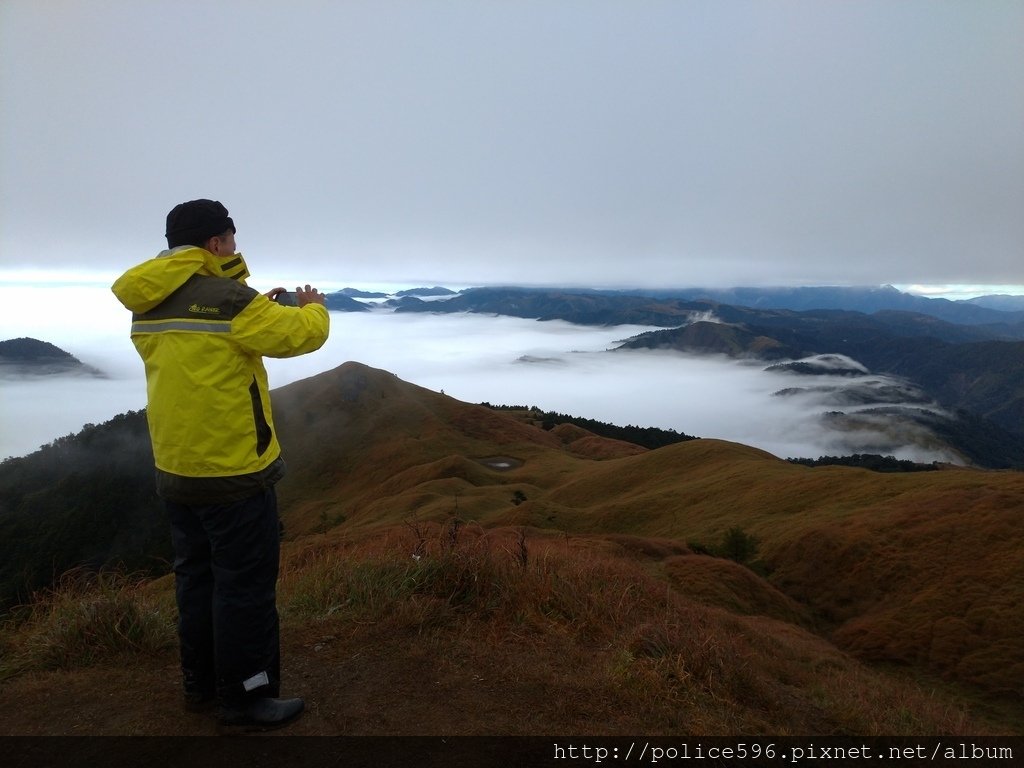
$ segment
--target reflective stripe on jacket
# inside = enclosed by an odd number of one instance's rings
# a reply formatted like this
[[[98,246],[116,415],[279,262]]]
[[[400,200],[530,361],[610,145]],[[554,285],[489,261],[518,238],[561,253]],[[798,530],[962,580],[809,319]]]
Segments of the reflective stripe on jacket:
[[[325,342],[329,331],[329,312],[320,304],[309,304],[301,308],[281,306],[244,284],[248,272],[241,254],[222,258],[195,246],[184,246],[163,253],[127,271],[111,286],[115,295],[133,314],[131,338],[145,364],[148,396],[147,416],[157,469],[185,477],[228,477],[263,471],[279,457],[280,447],[273,424],[267,376],[261,357],[291,357],[316,350]]]

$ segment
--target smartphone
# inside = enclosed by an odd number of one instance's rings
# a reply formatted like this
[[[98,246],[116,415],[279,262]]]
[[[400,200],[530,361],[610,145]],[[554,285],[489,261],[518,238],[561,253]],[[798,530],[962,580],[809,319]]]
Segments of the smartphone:
[[[298,306],[296,292],[290,291],[278,293],[274,300],[278,303],[285,306]]]

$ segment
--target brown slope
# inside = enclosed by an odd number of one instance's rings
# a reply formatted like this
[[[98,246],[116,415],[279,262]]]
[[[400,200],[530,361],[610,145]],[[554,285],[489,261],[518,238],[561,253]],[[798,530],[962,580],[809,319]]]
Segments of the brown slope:
[[[873,659],[907,663],[1016,696],[1024,689],[1024,577],[1019,565],[1024,549],[1024,474],[966,470],[890,475],[838,467],[809,468],[792,465],[750,447],[707,439],[634,454],[619,444],[567,429],[551,434],[498,413],[403,382],[391,374],[352,363],[274,392],[278,424],[292,471],[281,492],[292,534],[341,526],[346,530],[387,522],[457,517],[488,524],[527,525],[575,533],[622,534],[715,544],[730,527],[738,526],[758,538],[773,588],[804,605],[840,646]],[[746,605],[739,583],[731,594],[714,598],[718,605]],[[587,455],[607,457],[601,461],[584,459],[571,447],[594,442]],[[502,470],[486,463],[494,456],[513,460]]]
[[[531,512],[571,530],[611,530],[713,543],[729,528],[737,525],[761,540],[761,555],[772,571],[771,583],[808,607],[840,646],[869,658],[913,664],[1016,697],[1024,688],[1024,571],[1019,564],[1024,553],[1024,474],[954,469],[933,473],[883,474],[842,467],[809,468],[792,465],[746,447],[703,439],[588,468],[529,507]]]
[[[582,458],[599,459],[606,459],[641,454],[647,450],[634,444],[618,440],[600,437],[576,425],[568,423],[563,423],[554,427],[550,432],[554,436],[573,454]]]
[[[566,441],[564,433],[550,433],[483,406],[471,405],[398,379],[394,374],[349,361],[333,370],[279,389],[273,392],[276,424],[289,466],[289,475],[280,486],[286,524],[294,533],[309,532],[343,520],[357,526],[412,518],[437,518],[456,513],[465,519],[483,520],[510,506],[516,490],[528,498],[560,476],[573,473],[591,457],[609,458],[644,451],[637,446],[584,433]]]

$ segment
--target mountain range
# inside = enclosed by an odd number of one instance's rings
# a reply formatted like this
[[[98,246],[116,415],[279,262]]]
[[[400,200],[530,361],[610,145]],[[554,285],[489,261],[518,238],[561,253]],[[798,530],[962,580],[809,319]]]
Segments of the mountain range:
[[[292,685],[317,703],[295,733],[540,733],[546,727],[562,732],[699,734],[752,733],[837,734],[1018,733],[1024,684],[1024,586],[1019,565],[1024,548],[1024,474],[960,468],[890,475],[851,467],[796,465],[749,447],[713,439],[684,440],[653,449],[600,435],[570,423],[544,424],[537,412],[469,404],[356,362],[273,391],[276,424],[290,470],[279,487],[285,538],[280,603]],[[43,591],[3,637],[0,690],[20,704],[4,725],[4,733],[63,733],[46,714],[56,698],[73,696],[88,733],[204,733],[174,706],[173,614],[161,613],[171,593],[158,503],[153,495],[143,413],[132,413],[0,466],[0,573],[7,597],[32,578],[40,590],[64,567],[127,563],[152,573],[144,588]],[[108,616],[157,622],[162,640],[150,652],[142,635],[99,631]],[[137,712],[105,725],[109,705],[97,683],[114,676]],[[87,659],[70,652],[72,625],[92,639]]]
[[[641,324],[663,328],[624,342],[619,349],[661,349],[693,354],[712,354],[770,362],[834,355],[849,357],[864,367],[864,372],[901,382],[926,395],[932,406],[925,409],[919,397],[887,404],[893,406],[866,416],[878,422],[891,422],[893,434],[909,431],[926,435],[925,442],[946,445],[965,462],[992,468],[1024,467],[1024,324],[1019,313],[1005,312],[968,303],[916,297],[889,289],[734,289],[717,295],[762,306],[752,307],[655,292],[623,292],[512,288],[474,288],[443,301],[427,302],[406,299],[394,309],[398,312],[470,312],[598,325]],[[796,306],[838,304],[846,306],[885,307],[869,313],[845,308],[789,309],[763,306],[789,303]]]
[[[817,310],[840,310],[865,314],[890,311],[925,315],[958,325],[1008,326],[1001,331],[1011,338],[1022,338],[1024,315],[1023,297],[1003,296],[985,296],[963,301],[923,297],[903,292],[891,286],[871,287],[831,287],[694,289],[659,289],[604,290],[572,288],[534,288],[513,286],[472,288],[461,291],[456,295],[455,311],[489,311],[481,306],[486,301],[490,309],[501,308],[500,313],[549,319],[555,317],[576,322],[588,322],[585,318],[594,308],[614,312],[617,307],[629,309],[639,304],[657,304],[675,301],[717,304],[759,310],[790,310],[799,312]],[[661,313],[655,308],[654,317]]]

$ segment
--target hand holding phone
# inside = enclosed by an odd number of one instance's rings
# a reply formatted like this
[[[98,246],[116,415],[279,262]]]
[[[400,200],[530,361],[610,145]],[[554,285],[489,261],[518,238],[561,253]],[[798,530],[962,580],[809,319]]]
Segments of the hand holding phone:
[[[282,288],[276,288],[267,293],[268,298],[275,301],[284,306],[294,306],[301,307],[310,303],[317,303],[325,306],[326,297],[316,289],[307,284],[304,289],[298,286],[294,292],[286,290]]]
[[[298,297],[296,292],[290,291],[281,291],[274,296],[273,300],[284,306],[298,306]]]

